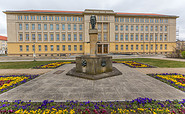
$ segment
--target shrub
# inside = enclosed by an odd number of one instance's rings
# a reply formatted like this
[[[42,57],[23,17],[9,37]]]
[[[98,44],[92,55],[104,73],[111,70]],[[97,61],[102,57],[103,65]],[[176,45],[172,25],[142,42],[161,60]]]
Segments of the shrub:
[[[185,58],[185,51],[184,51],[182,52],[181,53],[182,57]]]

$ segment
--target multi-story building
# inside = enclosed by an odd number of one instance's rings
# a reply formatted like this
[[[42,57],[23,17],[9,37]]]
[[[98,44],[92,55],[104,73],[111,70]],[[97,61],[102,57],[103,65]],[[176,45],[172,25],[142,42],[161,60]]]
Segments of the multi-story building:
[[[95,15],[97,19],[96,27],[98,30],[98,38],[99,42],[97,48],[99,54],[121,53],[130,54],[164,54],[173,51],[173,47],[176,46],[176,19],[179,16],[164,15],[160,14],[128,13],[119,13],[112,10],[95,10],[87,9],[84,11],[60,11],[38,10],[7,11],[3,11],[7,16],[7,23],[8,45],[8,55],[28,56],[32,56],[34,52],[38,56],[58,56],[66,54],[90,54],[90,49],[89,38],[90,20],[90,16]]]
[[[0,54],[6,54],[7,52],[7,37],[3,36],[0,36]]]

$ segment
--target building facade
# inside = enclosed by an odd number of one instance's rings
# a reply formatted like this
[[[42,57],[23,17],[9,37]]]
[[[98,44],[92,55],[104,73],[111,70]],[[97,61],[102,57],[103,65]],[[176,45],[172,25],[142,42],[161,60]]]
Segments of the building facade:
[[[90,54],[90,49],[89,38],[90,20],[90,16],[95,14],[97,21],[96,27],[98,30],[98,38],[99,42],[97,45],[98,54],[109,54],[113,53],[132,54],[163,54],[168,53],[173,51],[173,47],[176,46],[176,19],[178,16],[155,14],[129,13],[119,13],[112,10],[95,10],[87,9],[84,11],[61,11],[39,10],[33,10],[11,11],[3,11],[7,16],[7,23],[8,45],[8,54],[16,56],[32,56],[35,52],[36,56],[55,56],[81,54]]]
[[[7,54],[7,37],[3,36],[0,36],[0,54]]]

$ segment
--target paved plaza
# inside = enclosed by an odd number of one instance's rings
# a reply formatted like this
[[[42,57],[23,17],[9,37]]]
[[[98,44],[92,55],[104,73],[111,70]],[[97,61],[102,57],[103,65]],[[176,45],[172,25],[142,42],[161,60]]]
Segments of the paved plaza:
[[[79,78],[68,76],[65,74],[76,65],[74,64],[67,64],[60,67],[40,76],[37,78],[25,83],[0,95],[0,100],[7,100],[11,101],[20,99],[26,101],[30,100],[35,101],[51,100],[55,100],[56,102],[69,100],[88,101],[86,100],[95,101],[99,101],[104,100],[102,101],[119,100],[131,100],[140,97],[146,97],[159,100],[167,100],[167,99],[171,100],[176,99],[181,100],[185,98],[185,93],[160,81],[153,78],[142,73],[133,68],[128,67],[123,64],[114,64],[112,65],[122,72],[122,75],[112,77],[98,80],[90,80]]]

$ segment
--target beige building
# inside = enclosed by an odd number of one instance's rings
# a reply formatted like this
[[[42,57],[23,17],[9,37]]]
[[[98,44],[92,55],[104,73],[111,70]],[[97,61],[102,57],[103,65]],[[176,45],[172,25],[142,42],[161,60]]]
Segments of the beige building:
[[[7,52],[7,37],[3,36],[0,36],[0,54],[6,54]]]
[[[98,54],[105,54],[117,53],[128,54],[163,54],[168,53],[173,51],[173,47],[176,46],[176,19],[179,16],[164,15],[160,14],[130,13],[123,13],[115,12],[112,10],[93,10],[87,9],[84,11],[61,11],[39,10],[33,10],[11,11],[3,11],[7,16],[7,23],[8,45],[8,55],[28,56],[32,56],[35,52],[37,56],[59,56],[63,55],[84,54],[90,54],[90,49],[89,38],[90,20],[90,16],[95,15],[97,19],[96,27],[98,30],[98,39],[101,43],[98,43]]]

